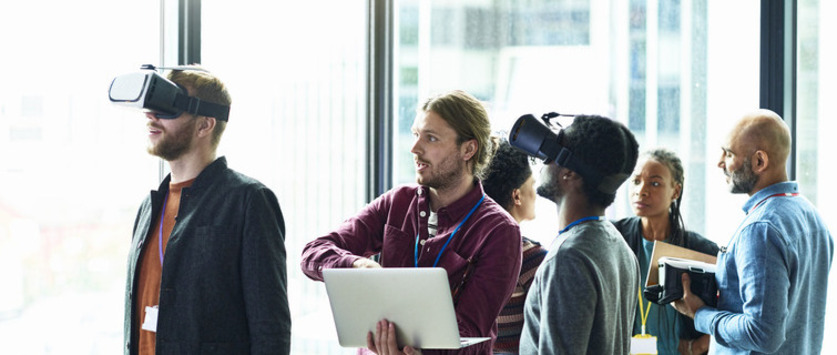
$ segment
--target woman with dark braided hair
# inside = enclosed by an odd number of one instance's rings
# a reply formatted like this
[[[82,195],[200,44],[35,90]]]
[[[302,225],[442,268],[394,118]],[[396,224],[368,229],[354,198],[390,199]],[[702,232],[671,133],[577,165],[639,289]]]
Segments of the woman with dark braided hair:
[[[634,175],[629,180],[631,203],[635,216],[613,222],[639,260],[642,280],[640,284],[644,286],[654,242],[661,241],[715,256],[718,252],[717,245],[696,233],[686,230],[680,213],[684,184],[684,171],[681,161],[674,152],[664,149],[657,149],[645,152],[636,167]],[[644,319],[646,333],[656,337],[658,354],[702,354],[708,352],[709,336],[694,331],[694,321],[680,314],[672,307],[659,305],[640,299],[633,334],[641,334]]]

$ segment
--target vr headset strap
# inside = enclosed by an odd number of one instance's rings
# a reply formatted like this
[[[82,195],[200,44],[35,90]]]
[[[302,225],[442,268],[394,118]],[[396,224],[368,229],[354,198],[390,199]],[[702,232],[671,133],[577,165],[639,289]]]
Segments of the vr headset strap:
[[[603,176],[573,156],[573,154],[568,148],[562,148],[556,159],[557,164],[568,168],[577,172],[587,179],[600,192],[613,195],[630,175],[623,173],[619,173],[607,176]]]
[[[228,121],[230,106],[222,105],[210,102],[194,97],[181,94],[177,94],[173,106],[178,109],[191,114],[212,117],[222,121]]]

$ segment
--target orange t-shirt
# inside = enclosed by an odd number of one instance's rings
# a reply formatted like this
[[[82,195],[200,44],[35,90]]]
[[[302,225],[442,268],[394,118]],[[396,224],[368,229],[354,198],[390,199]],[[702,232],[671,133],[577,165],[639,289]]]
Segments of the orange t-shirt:
[[[161,236],[160,221],[159,216],[155,218],[143,248],[144,248],[139,261],[138,280],[136,291],[137,297],[135,306],[138,314],[136,328],[139,334],[138,343],[139,354],[155,354],[156,333],[141,328],[145,318],[145,307],[157,306],[159,302],[162,268],[160,249],[162,244],[162,256],[164,261],[166,245],[175,223],[175,218],[179,209],[182,188],[191,186],[194,179],[180,183],[170,183],[168,195],[164,204],[162,231]],[[159,241],[162,236],[162,242]]]

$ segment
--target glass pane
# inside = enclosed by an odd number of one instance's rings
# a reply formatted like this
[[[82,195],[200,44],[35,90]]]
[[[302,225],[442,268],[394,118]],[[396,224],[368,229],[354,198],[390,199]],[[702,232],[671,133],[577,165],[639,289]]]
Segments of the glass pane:
[[[837,32],[837,23],[827,20],[837,16],[837,3],[832,1],[812,0],[798,1],[797,82],[796,147],[796,175],[802,194],[817,206],[834,236],[837,224],[837,207],[831,201],[837,200],[837,191],[828,185],[837,172],[834,163],[834,158],[828,152],[837,151],[837,142],[831,137],[837,128],[837,121],[827,116],[828,106],[837,94],[837,84],[834,80],[837,76],[834,66],[830,64],[837,62],[837,42],[834,37]],[[833,334],[837,329],[837,320],[832,316],[826,316],[825,334]],[[828,353],[830,349],[837,349],[837,339],[826,336],[823,345],[823,353]],[[827,307],[829,313],[834,313],[834,305],[837,305],[837,292],[829,292]],[[829,284],[834,285],[837,281],[837,275],[832,268]]]
[[[712,7],[707,0],[577,0],[487,1],[451,2],[423,0],[397,1],[396,78],[396,107],[394,145],[394,181],[401,184],[416,180],[410,149],[413,139],[409,130],[419,104],[430,94],[463,88],[488,104],[494,131],[509,130],[517,117],[527,113],[539,115],[546,112],[601,114],[626,123],[636,135],[643,151],[660,145],[676,151],[683,161],[687,172],[683,212],[687,227],[724,245],[743,216],[740,207],[745,199],[727,193],[721,172],[716,166],[721,144],[730,123],[747,111],[758,108],[759,2],[755,0],[728,3]],[[548,244],[557,233],[554,204],[540,198],[536,206],[538,218],[521,226],[524,234]],[[620,219],[632,214],[624,187],[607,215]]]
[[[126,263],[134,217],[142,199],[158,181],[158,160],[145,153],[147,128],[143,113],[116,107],[107,98],[108,87],[115,76],[138,70],[141,63],[156,63],[160,58],[159,2],[117,2],[105,0],[83,0],[75,1],[47,0],[43,1],[7,1],[0,5],[0,68],[4,69],[0,95],[0,274],[0,354],[118,354],[123,350],[122,336]]]
[[[366,168],[366,1],[327,0],[308,2],[217,1],[202,3],[202,64],[227,83],[233,100],[229,124],[219,147],[219,155],[226,155],[231,167],[264,183],[276,193],[283,211],[287,229],[286,244],[288,255],[288,289],[293,323],[292,354],[354,353],[354,349],[343,349],[338,346],[329,305],[321,282],[310,281],[299,269],[301,252],[306,243],[333,230],[338,224],[358,211],[365,204]]]

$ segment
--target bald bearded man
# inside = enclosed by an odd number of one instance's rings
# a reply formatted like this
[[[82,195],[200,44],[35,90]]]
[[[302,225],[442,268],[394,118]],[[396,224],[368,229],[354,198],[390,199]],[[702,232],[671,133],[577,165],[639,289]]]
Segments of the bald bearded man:
[[[711,351],[716,354],[776,353],[781,354],[819,354],[822,347],[828,275],[833,255],[833,239],[817,210],[810,202],[799,194],[797,182],[788,181],[786,166],[791,144],[789,128],[777,114],[768,110],[760,110],[743,117],[729,135],[718,165],[723,171],[732,193],[747,193],[750,197],[743,207],[746,217],[718,257],[716,274],[719,290],[718,309],[706,306],[699,298],[688,292],[673,305],[680,312],[695,319],[696,330],[712,335]],[[683,274],[684,289],[689,290],[689,278]]]

